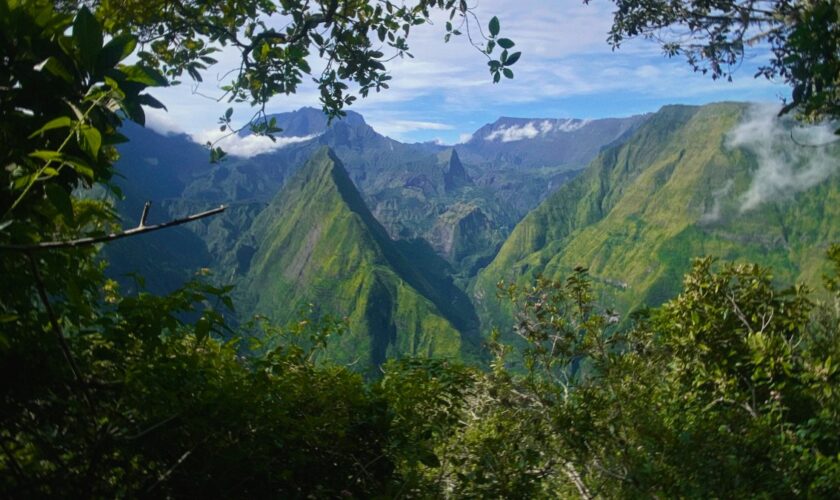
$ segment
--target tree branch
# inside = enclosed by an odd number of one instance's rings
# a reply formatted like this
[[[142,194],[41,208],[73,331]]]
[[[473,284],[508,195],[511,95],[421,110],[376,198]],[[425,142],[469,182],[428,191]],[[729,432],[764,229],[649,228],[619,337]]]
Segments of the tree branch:
[[[185,217],[158,224],[150,225],[145,225],[146,219],[151,202],[146,202],[140,222],[137,227],[121,232],[95,237],[89,237],[72,240],[43,242],[42,243],[26,245],[4,244],[0,244],[0,250],[7,250],[28,252],[40,250],[64,248],[73,248],[111,241],[154,231],[190,222],[223,212],[227,208],[223,205],[217,208]]]
[[[53,331],[58,341],[64,357],[72,372],[75,380],[90,411],[94,413],[93,401],[88,392],[80,370],[73,356],[57,317],[49,301],[45,286],[40,274],[36,261],[31,252],[27,251],[26,256],[29,260],[39,297],[47,313]]]

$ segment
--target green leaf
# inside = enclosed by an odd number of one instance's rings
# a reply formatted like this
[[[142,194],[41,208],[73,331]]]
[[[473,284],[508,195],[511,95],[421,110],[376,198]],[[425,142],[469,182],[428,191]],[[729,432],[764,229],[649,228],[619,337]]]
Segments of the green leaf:
[[[200,342],[207,338],[209,334],[211,325],[210,322],[206,316],[202,316],[196,323],[195,329],[196,339]]]
[[[493,37],[497,36],[500,30],[500,24],[499,20],[495,15],[490,21],[488,26],[490,34]]]
[[[120,133],[112,133],[114,134],[106,135],[103,139],[103,145],[114,145],[124,143],[130,140],[124,135]]]
[[[505,67],[506,66],[511,66],[516,63],[519,59],[521,55],[521,52],[516,52],[507,57],[507,58],[504,62]]]
[[[500,46],[505,49],[509,49],[513,47],[515,45],[514,42],[507,38],[500,38],[497,42],[499,46]]]
[[[114,37],[103,47],[97,62],[97,71],[103,72],[114,67],[132,53],[136,47],[137,43],[136,39],[132,36],[128,34],[122,34]]]
[[[36,69],[49,72],[51,74],[67,82],[72,82],[74,79],[68,70],[54,57],[50,56],[41,63]]]
[[[13,321],[17,320],[18,316],[13,314],[3,314],[1,315],[0,316],[0,323],[4,323],[13,322]],[[0,227],[1,230],[3,228],[1,227]]]
[[[503,68],[503,73],[506,78],[511,79],[514,77],[514,73],[510,69],[506,68]]]
[[[119,71],[125,75],[127,81],[139,83],[148,86],[167,86],[167,80],[158,72],[148,67],[138,64],[130,66],[120,66]]]
[[[67,223],[72,223],[74,219],[74,216],[71,197],[68,192],[55,183],[47,183],[45,187],[46,196],[51,205],[59,212]]]
[[[62,155],[58,151],[44,150],[36,150],[29,154],[30,157],[32,157],[48,161],[53,160],[60,160]]]
[[[30,139],[42,134],[47,131],[60,128],[70,127],[72,124],[72,120],[68,117],[60,117],[54,119],[50,121],[27,138]]]
[[[61,160],[63,164],[68,165],[78,174],[92,181],[95,175],[92,167],[84,160],[80,158],[66,155]]]
[[[14,179],[12,184],[13,190],[19,190],[30,184],[33,180],[35,174],[25,175]]]
[[[167,110],[165,105],[152,96],[148,94],[140,94],[137,100],[139,104],[151,107],[151,108]]]
[[[82,149],[94,159],[98,159],[98,155],[102,142],[102,138],[99,130],[91,126],[86,125],[81,128],[82,141],[81,144]]]
[[[86,6],[83,6],[77,15],[73,27],[73,32],[72,36],[82,65],[88,70],[93,71],[101,49],[103,41],[103,37],[100,24]]]

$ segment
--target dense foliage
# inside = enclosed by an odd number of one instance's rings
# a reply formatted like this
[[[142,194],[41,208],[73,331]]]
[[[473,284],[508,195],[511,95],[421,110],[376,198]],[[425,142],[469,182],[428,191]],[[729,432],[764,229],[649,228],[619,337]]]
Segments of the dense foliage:
[[[791,87],[792,93],[782,112],[796,111],[800,117],[813,121],[836,118],[840,112],[840,41],[839,9],[836,0],[805,1],[801,0],[675,0],[613,0],[616,6],[612,28],[607,39],[615,48],[628,38],[641,37],[656,40],[668,56],[684,55],[694,70],[731,80],[731,75],[741,64],[751,46],[769,49],[770,58],[759,68],[757,76],[782,80]]]

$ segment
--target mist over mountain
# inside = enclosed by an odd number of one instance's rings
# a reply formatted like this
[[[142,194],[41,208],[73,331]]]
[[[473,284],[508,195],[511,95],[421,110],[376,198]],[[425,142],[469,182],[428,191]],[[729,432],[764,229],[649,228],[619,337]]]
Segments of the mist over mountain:
[[[618,140],[644,122],[648,115],[636,115],[625,118],[613,118],[593,120],[569,119],[535,119],[503,117],[491,124],[487,124],[478,129],[462,147],[464,158],[468,161],[482,161],[494,166],[515,166],[525,170],[543,167],[562,167],[566,170],[576,170],[582,168],[594,158],[603,146]]]

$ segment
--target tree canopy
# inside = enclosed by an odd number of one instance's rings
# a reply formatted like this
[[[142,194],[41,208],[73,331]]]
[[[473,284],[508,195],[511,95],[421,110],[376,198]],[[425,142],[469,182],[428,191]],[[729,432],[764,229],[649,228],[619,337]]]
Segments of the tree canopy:
[[[781,113],[794,111],[802,118],[811,121],[836,118],[840,113],[840,9],[834,0],[803,1],[799,0],[771,0],[767,1],[745,0],[612,0],[616,7],[608,41],[616,48],[629,38],[642,37],[658,41],[668,56],[684,56],[694,70],[709,74],[714,78],[731,78],[732,74],[741,64],[750,47],[763,59],[766,50],[768,58],[756,75],[783,81],[791,87],[792,95]]]

